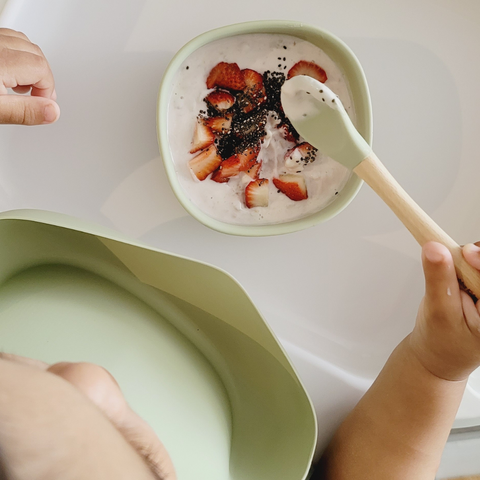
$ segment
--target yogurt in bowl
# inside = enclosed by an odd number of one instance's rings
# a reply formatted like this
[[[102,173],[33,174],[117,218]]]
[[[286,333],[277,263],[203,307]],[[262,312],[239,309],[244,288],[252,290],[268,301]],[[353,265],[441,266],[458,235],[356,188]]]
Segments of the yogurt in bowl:
[[[159,141],[167,173],[175,194],[187,211],[207,226],[225,233],[256,236],[286,233],[302,229],[323,221],[340,212],[355,195],[362,182],[341,165],[317,151],[300,137],[285,117],[280,102],[280,89],[285,79],[298,74],[318,75],[339,96],[357,127],[367,140],[371,140],[371,112],[369,94],[361,67],[349,49],[335,37],[321,30],[298,23],[274,22],[252,22],[225,27],[201,35],[181,49],[166,71],[160,91],[158,118]]]

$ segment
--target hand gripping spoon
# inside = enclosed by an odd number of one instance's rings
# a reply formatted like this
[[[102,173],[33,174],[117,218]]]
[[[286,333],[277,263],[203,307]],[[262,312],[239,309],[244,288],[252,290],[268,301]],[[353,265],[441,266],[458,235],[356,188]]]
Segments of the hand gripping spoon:
[[[421,246],[430,241],[436,241],[446,246],[451,252],[461,286],[476,297],[480,299],[480,273],[468,264],[462,254],[461,247],[434,222],[409,196],[388,171],[353,125],[340,100],[329,88],[311,77],[300,75],[287,80],[282,88],[281,102],[287,116],[299,134],[308,142],[327,155],[351,170],[367,183],[384,201],[408,229]]]

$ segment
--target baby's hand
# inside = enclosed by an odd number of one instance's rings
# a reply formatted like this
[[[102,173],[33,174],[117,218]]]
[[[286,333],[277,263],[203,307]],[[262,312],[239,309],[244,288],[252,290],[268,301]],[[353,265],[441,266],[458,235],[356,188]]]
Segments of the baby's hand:
[[[459,288],[452,257],[448,249],[439,243],[429,242],[423,248],[422,258],[426,284],[426,292],[418,312],[415,328],[409,337],[410,345],[418,359],[428,371],[441,378],[454,381],[463,380],[480,365],[480,301],[475,305],[472,299]],[[480,269],[480,247],[470,244],[463,248],[464,257],[475,268]]]
[[[22,33],[0,27],[0,123],[9,124],[35,125],[48,123],[52,123],[58,119],[60,112],[56,99],[54,79],[49,65],[40,48],[34,44]],[[31,96],[17,95],[8,95],[7,88],[13,89],[17,93],[27,93],[31,91]]]

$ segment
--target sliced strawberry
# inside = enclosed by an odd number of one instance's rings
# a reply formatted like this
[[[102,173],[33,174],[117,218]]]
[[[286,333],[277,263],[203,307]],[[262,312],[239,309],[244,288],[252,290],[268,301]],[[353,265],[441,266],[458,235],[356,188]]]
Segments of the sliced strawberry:
[[[240,98],[240,106],[245,113],[248,113],[266,100],[266,92],[263,83],[263,79],[262,75],[255,71],[250,69],[245,69],[240,72],[242,72],[246,86],[243,93]]]
[[[323,83],[327,80],[327,76],[325,70],[315,63],[303,60],[301,60],[294,65],[289,71],[287,77],[289,79],[295,76],[300,75],[304,75],[309,76]]]
[[[257,89],[257,90],[263,87],[263,77],[261,74],[254,70],[250,69],[245,69],[241,71],[243,75],[246,86],[246,88],[251,89]]]
[[[222,161],[221,157],[218,154],[215,145],[210,145],[207,149],[201,152],[189,161],[189,166],[198,179],[202,181],[206,179],[210,173],[214,171],[218,168]]]
[[[250,148],[239,154],[236,154],[223,161],[216,172],[212,176],[212,180],[221,183],[227,182],[229,178],[238,174],[241,172],[248,170],[254,166],[259,152],[259,146]]]
[[[232,118],[231,114],[224,117],[212,117],[204,119],[203,123],[210,128],[215,132],[221,133],[225,133],[229,131],[231,126]]]
[[[202,150],[210,145],[214,142],[215,138],[214,134],[211,128],[205,125],[200,121],[197,120],[197,123],[195,128],[194,135],[192,142],[192,147],[189,153],[196,153],[197,151]]]
[[[206,84],[209,89],[213,88],[216,86],[233,90],[243,90],[245,87],[245,82],[240,69],[236,63],[232,63],[220,62],[211,70],[207,78]]]
[[[279,190],[292,200],[296,201],[300,201],[308,198],[308,195],[304,178],[302,175],[287,174],[285,175],[280,175],[279,178],[273,178],[273,182],[276,187]]]
[[[316,157],[317,149],[307,142],[303,142],[287,151],[284,158],[287,166],[293,166],[297,163],[307,164],[313,162]]]
[[[228,109],[232,107],[236,99],[229,93],[224,91],[217,90],[208,94],[205,100],[208,102],[218,110],[223,111]]]
[[[256,162],[260,149],[260,145],[256,145],[247,149],[241,153],[237,154],[237,155],[240,160],[242,170],[240,171],[245,171],[252,167]]]
[[[240,161],[236,154],[222,161],[218,168],[214,173],[211,178],[214,182],[223,183],[228,182],[229,178],[236,175],[240,172]]]
[[[262,163],[261,161],[257,163],[256,163],[250,168],[247,171],[246,169],[246,174],[250,176],[253,179],[258,179]]]
[[[277,128],[279,128],[284,139],[291,142],[296,142],[299,138],[295,136],[291,128],[287,124],[283,123],[279,124]]]
[[[256,179],[248,184],[245,189],[245,203],[248,208],[261,207],[267,207],[269,203],[269,190],[268,186],[269,182],[268,179]]]

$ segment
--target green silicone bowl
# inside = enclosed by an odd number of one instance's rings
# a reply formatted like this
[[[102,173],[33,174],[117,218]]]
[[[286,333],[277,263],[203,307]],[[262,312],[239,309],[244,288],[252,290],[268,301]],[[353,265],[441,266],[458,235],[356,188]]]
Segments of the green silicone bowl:
[[[249,226],[230,224],[212,218],[197,207],[188,197],[178,179],[168,140],[168,108],[171,89],[179,67],[197,49],[210,42],[231,36],[254,33],[288,34],[307,41],[319,47],[338,65],[347,81],[357,117],[356,126],[361,135],[371,144],[372,140],[372,112],[369,92],[365,76],[359,61],[347,45],[331,33],[317,27],[298,22],[288,21],[254,21],[222,27],[205,33],[195,38],[185,45],[173,58],[166,70],[160,86],[157,109],[157,129],[159,145],[167,175],[175,195],[184,208],[195,218],[208,227],[226,234],[249,236],[262,236],[284,234],[304,229],[325,221],[340,213],[353,199],[363,183],[356,175],[352,174],[346,185],[332,203],[320,211],[300,219],[279,224],[255,226]]]

